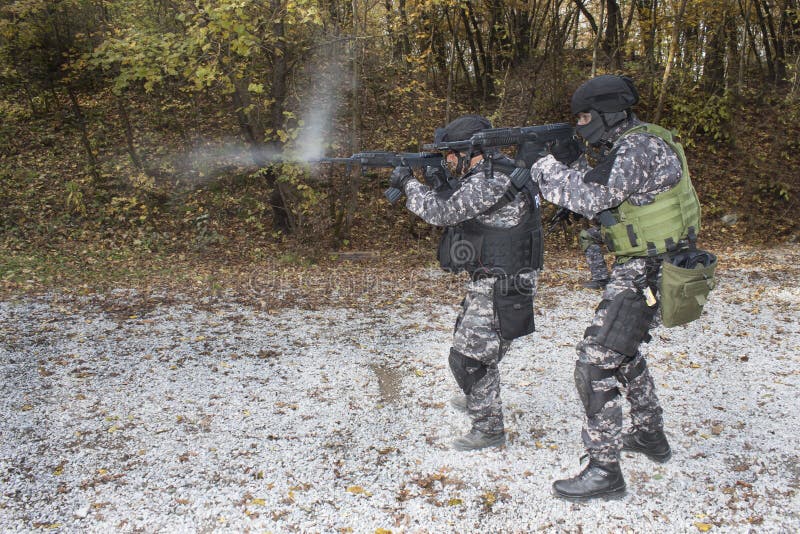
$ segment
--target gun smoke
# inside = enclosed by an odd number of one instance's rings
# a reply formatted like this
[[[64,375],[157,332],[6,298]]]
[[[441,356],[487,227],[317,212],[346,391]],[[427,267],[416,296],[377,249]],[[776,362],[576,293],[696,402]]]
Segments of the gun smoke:
[[[199,140],[198,147],[185,154],[172,158],[174,168],[188,170],[193,177],[193,185],[200,185],[233,168],[252,168],[258,163],[284,161],[303,163],[313,162],[324,156],[326,149],[330,146],[332,120],[336,109],[341,100],[341,67],[336,61],[323,64],[317,64],[310,68],[309,85],[311,90],[298,123],[297,135],[288,141],[284,149],[280,150],[266,146],[255,147],[235,138],[225,139],[219,142]]]

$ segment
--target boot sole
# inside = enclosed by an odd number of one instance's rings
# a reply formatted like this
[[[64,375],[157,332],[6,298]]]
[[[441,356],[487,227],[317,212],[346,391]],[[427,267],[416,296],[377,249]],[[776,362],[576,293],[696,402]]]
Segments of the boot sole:
[[[460,445],[453,443],[451,447],[455,450],[463,452],[475,451],[493,447],[499,448],[505,446],[506,442],[505,439],[499,442],[487,444],[479,447],[472,447],[464,445]]]
[[[646,450],[624,446],[620,450],[629,452],[643,454],[653,461],[657,463],[666,463],[671,459],[672,455],[672,451],[670,450],[665,454],[658,455],[646,452]]]
[[[600,492],[589,495],[581,496],[574,496],[560,493],[553,488],[552,492],[554,496],[560,499],[572,502],[584,502],[596,499],[602,499],[606,501],[619,500],[623,499],[627,494],[627,487],[622,487],[624,488],[606,492]]]

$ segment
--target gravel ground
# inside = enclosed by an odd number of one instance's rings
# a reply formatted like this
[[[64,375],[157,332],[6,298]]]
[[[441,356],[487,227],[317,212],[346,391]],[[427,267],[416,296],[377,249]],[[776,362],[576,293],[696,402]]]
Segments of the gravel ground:
[[[394,306],[272,310],[234,303],[234,299],[151,298],[144,306],[135,294],[121,290],[104,297],[40,296],[0,301],[0,482],[0,528],[7,533],[50,529],[65,532],[158,531],[467,532],[587,531],[684,532],[795,532],[800,530],[800,454],[797,448],[800,323],[798,252],[788,247],[725,257],[719,283],[702,320],[683,328],[658,329],[646,349],[664,409],[674,459],[662,466],[626,452],[622,461],[629,492],[623,499],[572,504],[551,497],[552,480],[579,471],[581,411],[572,380],[574,349],[599,298],[596,292],[574,289],[586,272],[558,272],[567,283],[543,285],[537,300],[537,333],[516,342],[501,365],[508,445],[500,450],[459,453],[448,448],[451,440],[468,429],[468,421],[446,404],[456,390],[445,361],[458,303],[408,295]]]

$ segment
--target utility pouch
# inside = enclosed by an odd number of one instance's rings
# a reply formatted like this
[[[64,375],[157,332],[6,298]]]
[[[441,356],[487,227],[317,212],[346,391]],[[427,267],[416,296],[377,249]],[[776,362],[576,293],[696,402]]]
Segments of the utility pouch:
[[[458,240],[456,233],[456,229],[453,227],[446,227],[439,242],[437,254],[437,258],[442,269],[449,272],[458,272],[459,270],[454,263],[451,256],[451,248],[454,241]]]
[[[644,342],[649,342],[651,337],[648,333],[651,321],[655,313],[655,309],[647,305],[644,296],[632,290],[628,289],[618,294],[611,300],[602,300],[596,311],[606,308],[606,314],[601,325],[591,326],[586,329],[584,337],[594,337],[597,344],[625,355],[630,358],[635,356],[640,344]]]
[[[534,332],[535,328],[533,305],[533,291],[516,283],[516,278],[501,278],[494,283],[494,304],[500,335],[504,340],[512,340]]]
[[[686,324],[700,317],[710,291],[716,286],[716,280],[714,276],[717,263],[716,256],[706,251],[698,250],[692,250],[673,255],[665,259],[662,265],[662,273],[659,290],[661,297],[662,322],[665,327],[672,327]]]

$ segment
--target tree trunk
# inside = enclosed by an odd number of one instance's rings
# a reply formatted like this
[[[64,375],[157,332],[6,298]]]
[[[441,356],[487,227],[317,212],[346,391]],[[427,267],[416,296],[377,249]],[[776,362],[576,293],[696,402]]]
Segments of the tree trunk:
[[[473,36],[476,43],[483,68],[481,77],[483,101],[485,102],[494,92],[493,68],[492,57],[487,51],[483,41],[481,29],[475,16],[472,4],[467,2],[467,13],[470,21],[473,27]]]
[[[758,0],[754,0],[754,4],[756,9],[756,13],[761,31],[763,44],[769,77],[769,79],[774,81],[776,77],[776,70],[773,56],[769,40],[769,35],[764,14],[762,10],[761,2]]]
[[[592,62],[591,77],[595,77],[597,74],[597,57],[599,48],[603,33],[604,10],[605,4],[604,2],[601,2],[600,6],[600,16],[599,27],[597,27],[596,37],[594,42],[593,51]]]
[[[135,146],[133,130],[125,104],[121,96],[117,96],[116,98],[118,110],[125,134],[128,153],[134,166],[138,169],[142,170],[143,166],[142,162],[138,154]]]
[[[663,108],[668,87],[672,64],[677,51],[678,44],[683,16],[687,4],[687,0],[680,0],[680,7],[677,9],[672,31],[669,51],[662,80],[661,89],[655,113],[652,122],[656,123],[660,121]]]
[[[774,80],[777,85],[786,82],[786,60],[783,39],[776,34],[775,25],[770,5],[764,0],[762,0],[771,42],[775,55],[775,76]]]
[[[708,93],[715,93],[723,86],[725,70],[725,49],[726,41],[725,36],[727,13],[723,13],[720,21],[713,25],[709,24],[711,34],[705,50],[703,64],[703,88]]]
[[[470,27],[470,23],[466,12],[461,4],[458,5],[459,13],[461,17],[470,51],[470,57],[472,62],[476,88],[482,77],[482,72],[481,65],[478,58],[478,53],[474,38]]]
[[[620,34],[622,27],[621,11],[616,0],[606,0],[607,10],[605,37],[603,39],[603,48],[609,60],[610,66],[613,70],[618,70],[622,68],[622,55]]]
[[[89,136],[87,122],[78,101],[77,96],[71,86],[67,85],[66,89],[69,97],[70,102],[80,130],[81,137],[81,141],[83,145],[89,166],[89,170],[95,183],[102,187],[106,187],[108,184],[103,183],[97,168],[97,162],[93,150]]]
[[[356,153],[360,151],[362,122],[361,113],[360,88],[361,68],[362,68],[361,45],[359,40],[354,38],[351,42],[351,93],[352,103],[350,153]],[[350,172],[348,178],[348,194],[346,214],[343,234],[345,238],[350,235],[354,215],[358,208],[358,194],[360,187],[361,177],[360,172]],[[358,0],[352,0],[353,18],[352,22],[353,36],[357,36],[360,30],[359,11]]]

